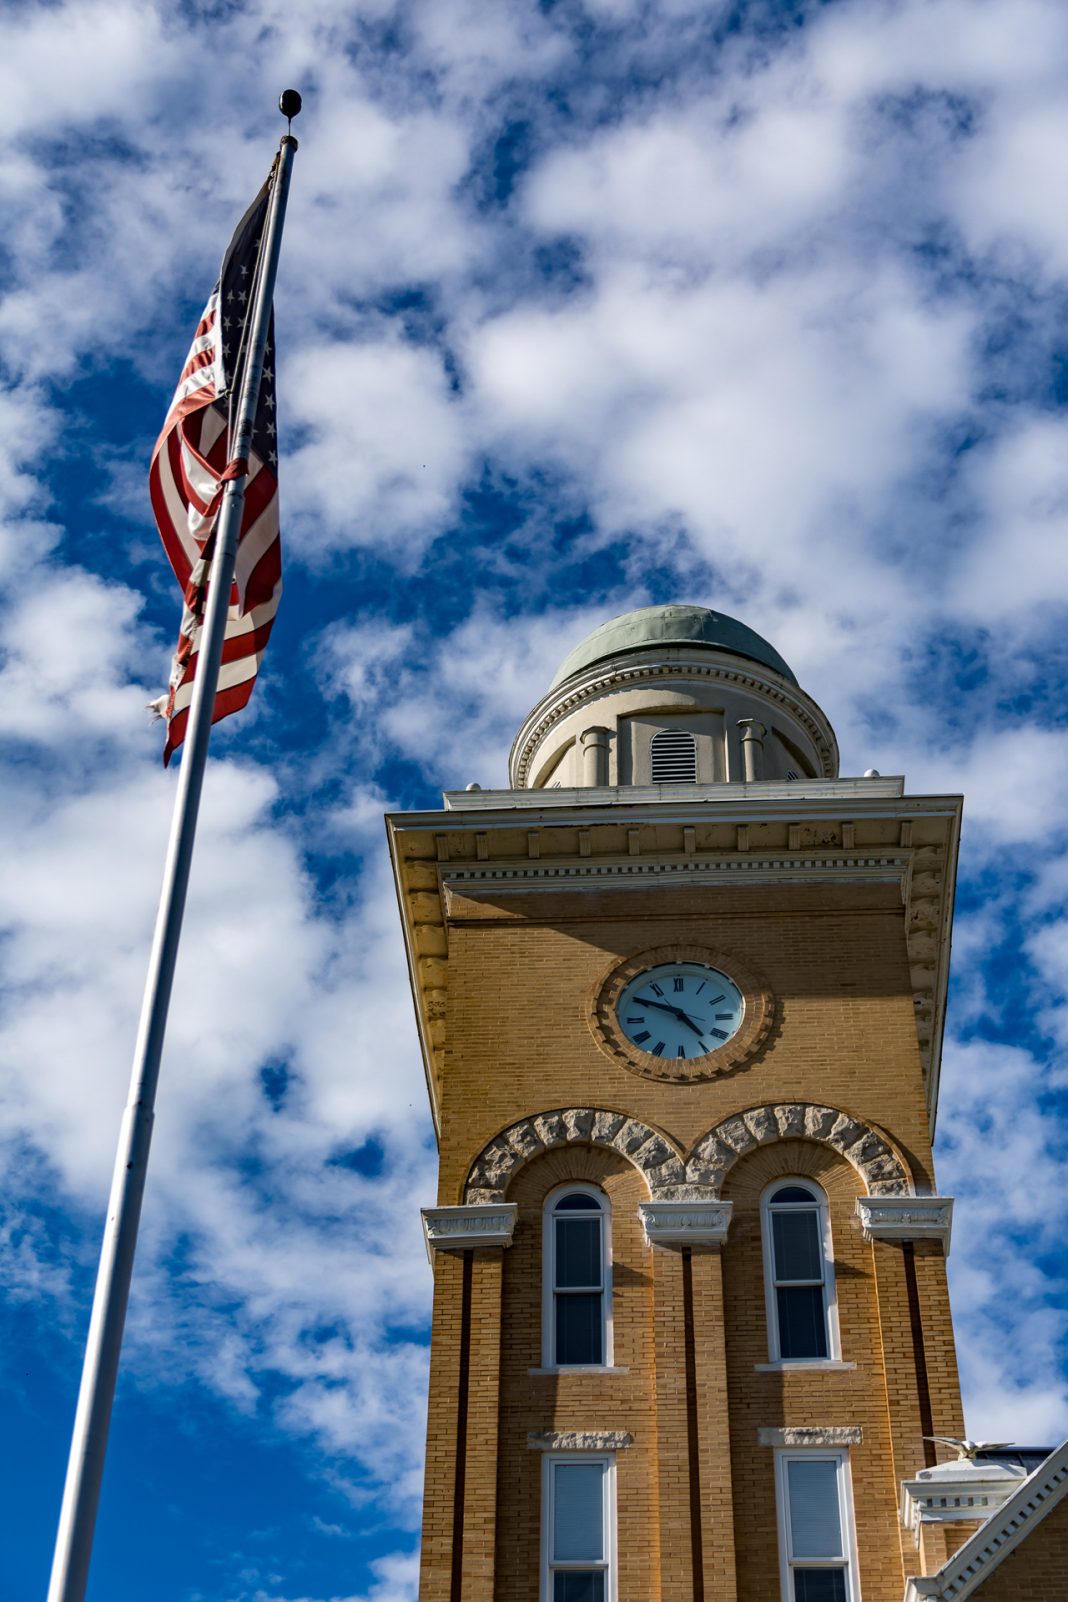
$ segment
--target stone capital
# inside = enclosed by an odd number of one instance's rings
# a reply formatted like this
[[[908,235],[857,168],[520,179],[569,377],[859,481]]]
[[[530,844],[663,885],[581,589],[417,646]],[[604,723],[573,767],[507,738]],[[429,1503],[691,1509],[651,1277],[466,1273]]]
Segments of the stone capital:
[[[732,1202],[715,1199],[692,1200],[656,1200],[638,1203],[647,1244],[663,1247],[696,1246],[721,1246],[726,1242],[732,1210]]]
[[[518,1209],[515,1203],[476,1203],[467,1205],[421,1209],[424,1234],[429,1258],[431,1250],[457,1251],[492,1247],[506,1247],[511,1245]]]
[[[907,1196],[863,1196],[857,1198],[856,1210],[865,1239],[869,1241],[885,1240],[896,1241],[939,1240],[946,1256],[949,1252],[952,1224],[953,1198],[911,1195]]]

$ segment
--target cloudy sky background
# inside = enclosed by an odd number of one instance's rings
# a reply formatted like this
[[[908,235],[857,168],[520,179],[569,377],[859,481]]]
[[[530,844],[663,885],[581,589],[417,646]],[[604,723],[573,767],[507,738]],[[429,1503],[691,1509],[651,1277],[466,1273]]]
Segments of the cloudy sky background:
[[[286,596],[253,707],[217,730],[164,1071],[145,1220],[90,1595],[104,1602],[404,1602],[413,1599],[429,1285],[415,1206],[435,1196],[432,1141],[380,813],[435,804],[441,788],[503,783],[508,742],[568,648],[603,618],[650,601],[695,600],[740,616],[773,641],[836,723],[846,772],[906,773],[912,791],[965,791],[966,826],[940,1130],[940,1186],[959,1200],[951,1269],[971,1433],[1046,1445],[1068,1434],[1063,1242],[1068,848],[1068,13],[1058,0],[742,0],[303,0],[13,4],[6,6],[0,396],[2,974],[0,978],[4,1503],[15,1536],[0,1551],[4,1597],[40,1597],[47,1575],[91,1288],[173,791],[143,706],[165,686],[179,604],[150,519],[145,480],[150,450],[227,236],[269,165],[282,86],[306,94],[278,300]]]

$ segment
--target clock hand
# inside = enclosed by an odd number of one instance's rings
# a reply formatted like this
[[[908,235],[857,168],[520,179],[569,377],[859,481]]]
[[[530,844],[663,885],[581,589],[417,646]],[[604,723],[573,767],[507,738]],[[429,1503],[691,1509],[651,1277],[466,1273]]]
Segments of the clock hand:
[[[685,1023],[701,1039],[703,1031],[698,1027],[682,1009],[673,1005],[655,1001],[650,998],[635,997],[634,1001],[638,1004],[670,1012]]]
[[[676,1008],[674,1010],[678,1016],[692,1031],[698,1035],[699,1039],[703,1037],[704,1032],[682,1009]]]
[[[666,1011],[677,1014],[679,1009],[669,1004],[658,1002],[649,998],[635,997],[634,1002],[641,1005]]]

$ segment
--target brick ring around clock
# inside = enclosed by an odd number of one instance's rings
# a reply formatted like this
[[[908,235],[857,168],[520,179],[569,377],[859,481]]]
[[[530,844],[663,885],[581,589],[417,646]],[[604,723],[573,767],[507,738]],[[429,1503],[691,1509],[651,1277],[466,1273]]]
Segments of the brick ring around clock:
[[[706,946],[673,944],[641,951],[613,964],[597,984],[589,1011],[590,1026],[601,1050],[632,1072],[657,1080],[687,1083],[710,1079],[752,1056],[765,1041],[774,1016],[773,998],[766,984],[732,955]]]

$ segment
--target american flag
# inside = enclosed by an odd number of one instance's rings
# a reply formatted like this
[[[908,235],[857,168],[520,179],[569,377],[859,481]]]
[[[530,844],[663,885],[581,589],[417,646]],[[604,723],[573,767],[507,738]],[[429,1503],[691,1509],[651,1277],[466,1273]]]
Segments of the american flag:
[[[219,279],[202,314],[151,463],[149,480],[153,512],[166,552],[184,595],[184,607],[168,692],[152,707],[167,723],[165,765],[184,738],[195,676],[216,522],[231,456],[229,410],[240,378],[246,317],[250,307],[271,188],[270,176],[237,228],[224,257]],[[281,555],[279,538],[273,313],[250,453],[236,566],[212,722],[242,708],[249,700],[281,595]]]

